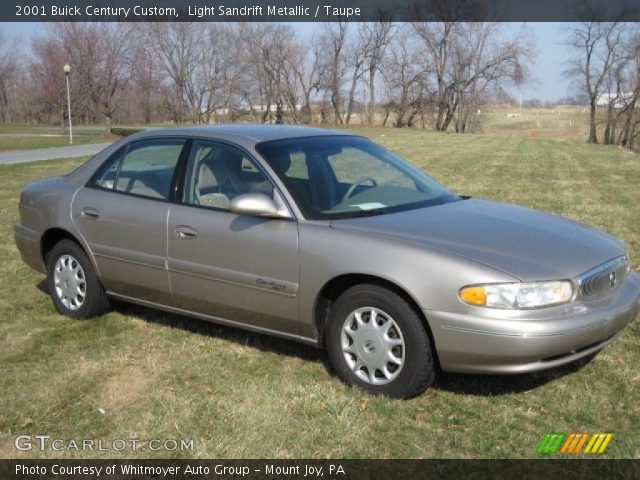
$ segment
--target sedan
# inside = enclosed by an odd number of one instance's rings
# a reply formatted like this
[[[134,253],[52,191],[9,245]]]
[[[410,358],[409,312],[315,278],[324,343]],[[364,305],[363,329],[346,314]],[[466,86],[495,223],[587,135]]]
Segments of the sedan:
[[[437,371],[503,374],[527,372],[556,367],[596,353],[613,341],[640,310],[640,276],[631,270],[625,245],[613,236],[571,220],[522,207],[456,195],[395,154],[360,136],[322,129],[284,126],[233,125],[173,128],[143,132],[118,141],[64,177],[49,178],[29,184],[21,192],[15,238],[24,263],[47,275],[48,289],[57,312],[77,319],[105,314],[114,299],[303,342],[325,349],[334,372],[345,382],[375,394],[404,398],[416,396],[433,383]]]

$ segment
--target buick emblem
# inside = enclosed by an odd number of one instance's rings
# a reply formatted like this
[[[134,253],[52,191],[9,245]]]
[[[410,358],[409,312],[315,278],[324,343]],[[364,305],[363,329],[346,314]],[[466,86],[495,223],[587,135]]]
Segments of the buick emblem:
[[[616,283],[616,272],[614,271],[612,271],[609,276],[609,282],[611,287],[613,287]]]

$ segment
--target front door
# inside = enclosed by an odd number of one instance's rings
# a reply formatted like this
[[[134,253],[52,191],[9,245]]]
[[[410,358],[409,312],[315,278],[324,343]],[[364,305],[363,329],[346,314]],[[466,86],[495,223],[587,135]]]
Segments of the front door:
[[[244,193],[257,192],[273,195],[273,186],[263,173],[247,155],[235,147],[216,142],[196,140],[193,145],[187,167],[181,203],[170,207],[168,226],[168,259],[171,287],[175,304],[180,308],[244,324],[291,333],[298,333],[298,234],[297,223],[290,219],[270,219],[236,215],[228,210],[231,199]]]

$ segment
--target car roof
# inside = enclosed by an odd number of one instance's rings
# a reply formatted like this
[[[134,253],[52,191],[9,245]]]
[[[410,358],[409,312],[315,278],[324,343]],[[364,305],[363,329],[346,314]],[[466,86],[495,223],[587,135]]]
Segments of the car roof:
[[[346,136],[350,135],[349,133],[333,130],[320,128],[284,125],[228,124],[221,125],[209,125],[174,127],[153,129],[147,130],[135,137],[183,135],[203,137],[226,140],[244,140],[244,143],[252,143],[256,144],[261,142],[293,138],[320,136],[333,136],[337,135]]]

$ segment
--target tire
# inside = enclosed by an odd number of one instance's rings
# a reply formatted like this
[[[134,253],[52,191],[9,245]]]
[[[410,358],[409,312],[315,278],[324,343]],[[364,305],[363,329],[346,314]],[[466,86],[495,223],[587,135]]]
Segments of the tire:
[[[90,318],[101,315],[110,310],[110,300],[98,279],[92,264],[82,248],[73,241],[64,239],[58,242],[46,256],[47,274],[47,282],[50,296],[57,311],[62,314],[72,318],[81,319]]]
[[[435,368],[430,338],[421,318],[403,298],[389,289],[373,284],[362,284],[348,289],[336,301],[331,310],[326,331],[325,342],[330,364],[338,376],[348,385],[354,385],[372,394],[398,398],[412,398],[424,392],[435,380]],[[372,324],[372,318],[377,325]]]

